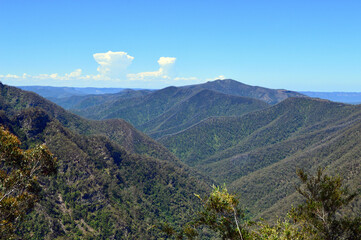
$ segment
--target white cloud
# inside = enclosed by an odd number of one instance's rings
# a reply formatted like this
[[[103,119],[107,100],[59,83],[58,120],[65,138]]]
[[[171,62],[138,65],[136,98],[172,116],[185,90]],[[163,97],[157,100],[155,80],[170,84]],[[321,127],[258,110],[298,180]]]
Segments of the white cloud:
[[[129,80],[144,80],[142,81],[151,80],[159,80],[164,79],[168,80],[172,78],[172,70],[174,63],[175,65],[176,58],[172,57],[160,57],[158,61],[158,63],[160,67],[157,71],[149,72],[142,72],[134,74],[128,74],[127,76]]]
[[[172,57],[160,57],[158,61],[158,63],[162,68],[163,66],[163,68],[168,66],[174,64],[176,60],[176,58]]]
[[[97,53],[93,54],[94,60],[99,64],[97,68],[98,74],[94,75],[83,75],[82,69],[76,69],[72,72],[63,74],[55,73],[48,74],[30,75],[25,73],[21,75],[8,74],[6,75],[0,75],[0,81],[8,84],[20,86],[29,85],[69,86],[95,86],[108,87],[121,86],[132,87],[147,86],[153,88],[163,86],[177,82],[177,84],[181,84],[184,82],[196,82],[200,80],[195,77],[176,77],[174,73],[174,66],[176,61],[176,57],[161,57],[158,59],[159,69],[155,71],[132,73],[127,73],[127,68],[131,65],[134,58],[125,52],[115,52],[109,51],[105,53]],[[220,76],[216,79],[223,78],[225,76]]]
[[[100,78],[104,77],[104,80],[109,79],[119,79],[125,76],[126,72],[125,74],[126,69],[130,66],[134,58],[126,53],[127,52],[115,52],[109,51],[105,53],[97,53],[93,54],[93,56],[95,60],[99,65],[97,69]]]
[[[221,80],[223,80],[227,78],[223,75],[219,75],[218,77],[212,78],[207,78],[206,81]]]
[[[68,74],[64,74],[67,76],[65,77],[72,78],[77,78],[81,76],[82,72],[82,70],[80,69],[76,69],[76,70]]]

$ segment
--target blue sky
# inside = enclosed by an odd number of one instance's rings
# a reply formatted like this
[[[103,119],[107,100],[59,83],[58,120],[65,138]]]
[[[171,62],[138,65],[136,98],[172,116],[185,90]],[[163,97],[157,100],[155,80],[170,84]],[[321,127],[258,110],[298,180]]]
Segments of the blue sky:
[[[324,91],[361,91],[361,1],[304,0],[300,1],[241,1],[199,1],[177,0],[160,1],[156,0],[108,1],[75,0],[69,1],[11,0],[0,0],[0,81],[12,85],[33,85],[158,88],[173,85],[181,85],[199,83],[219,78],[231,78],[250,85],[297,90]]]

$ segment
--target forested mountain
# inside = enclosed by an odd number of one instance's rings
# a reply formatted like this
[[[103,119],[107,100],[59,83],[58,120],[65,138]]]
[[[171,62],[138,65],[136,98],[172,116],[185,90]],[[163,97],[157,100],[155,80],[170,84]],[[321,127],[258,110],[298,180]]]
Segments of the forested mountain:
[[[106,136],[126,148],[126,150],[141,154],[147,154],[157,158],[166,159],[170,160],[175,158],[167,149],[136,129],[128,123],[121,119],[117,119],[102,121],[95,121],[87,120],[63,109],[55,104],[31,92],[23,91],[17,88],[1,85],[2,97],[0,100],[1,110],[5,110],[7,114],[16,114],[16,111],[20,109],[33,108],[40,108],[45,110],[47,114],[59,121],[64,126],[79,134],[88,135],[92,135],[96,134]]]
[[[73,96],[83,96],[91,94],[109,94],[116,93],[120,92],[124,90],[124,88],[95,88],[89,87],[85,88],[75,87],[61,87],[41,86],[20,86],[19,88],[23,90],[35,92],[36,93],[43,97],[48,98],[56,99],[65,98]]]
[[[249,98],[228,95],[210,90],[202,90],[177,104],[162,114],[153,119],[152,119],[141,125],[138,128],[145,132],[154,138],[158,138],[164,135],[177,132],[187,128],[209,117],[218,116],[239,116],[246,113],[266,108],[270,105],[258,100]]]
[[[171,134],[187,128],[202,120],[212,116],[239,116],[246,113],[268,107],[268,103],[276,103],[288,97],[293,96],[302,97],[303,95],[297,93],[284,90],[275,90],[249,86],[233,80],[219,80],[202,84],[180,87],[170,87],[149,93],[142,96],[129,96],[111,95],[84,97],[78,98],[77,104],[69,104],[70,101],[64,102],[56,101],[64,107],[72,108],[73,112],[87,118],[94,119],[99,119],[122,118],[129,122],[139,129],[153,137],[158,138],[167,134]]]
[[[59,167],[59,172],[57,176],[48,180],[40,180],[44,188],[42,200],[18,231],[25,238],[44,239],[66,238],[73,239],[91,239],[96,237],[100,239],[150,239],[159,237],[159,232],[152,232],[152,225],[160,221],[174,222],[181,223],[188,220],[189,215],[196,207],[193,192],[204,193],[209,187],[210,181],[181,163],[163,147],[121,120],[98,121],[88,121],[68,112],[35,94],[12,87],[0,84],[0,123],[20,138],[24,148],[30,147],[37,143],[45,143],[58,159]]]
[[[250,217],[262,217],[275,219],[279,215],[285,214],[290,206],[298,203],[294,188],[297,183],[296,169],[301,168],[312,173],[319,167],[325,168],[328,173],[341,175],[351,189],[357,189],[361,183],[361,105],[351,105],[310,98],[293,92],[248,86],[232,80],[219,80],[203,84],[180,87],[170,87],[155,91],[143,90],[127,90],[114,94],[79,96],[59,99],[62,104],[74,108],[73,111],[88,118],[105,120],[86,120],[33,93],[0,84],[0,123],[8,128],[22,140],[24,148],[32,146],[36,143],[45,142],[59,159],[60,169],[58,176],[49,180],[42,180],[44,185],[43,200],[26,224],[19,231],[26,236],[84,238],[94,236],[101,238],[158,238],[160,233],[149,230],[155,222],[161,220],[181,226],[197,206],[193,193],[204,194],[213,182],[220,184],[226,183],[232,192],[240,195],[241,203],[248,208]],[[159,143],[136,129],[128,123],[158,139]],[[359,212],[361,203],[359,198],[352,206]]]
[[[194,85],[186,86],[183,88],[195,89],[199,89],[199,88],[212,90],[220,92],[227,94],[239,96],[248,97],[261,100],[270,104],[274,104],[278,103],[287,98],[292,97],[303,97],[304,95],[297,92],[280,89],[272,89],[255,86],[250,86],[234,80],[230,79],[226,79],[224,80],[220,80],[210,81],[203,84]]]
[[[115,101],[122,98],[134,98],[144,96],[153,92],[150,90],[141,90],[125,89],[117,93],[111,94],[91,94],[83,96],[74,96],[59,98],[48,97],[48,99],[66,109],[85,109],[94,106],[106,103],[111,104]]]
[[[168,87],[157,91],[145,90],[134,90],[128,89],[115,94],[90,95],[82,96],[75,96],[60,98],[48,97],[48,99],[73,112],[89,119],[94,119],[98,120],[103,119],[122,118],[129,122],[138,129],[146,133],[154,138],[158,138],[167,134],[172,134],[187,128],[200,121],[209,117],[216,116],[239,116],[246,113],[268,107],[267,103],[270,104],[275,104],[289,97],[303,97],[304,95],[294,92],[283,90],[277,90],[251,86],[229,79],[227,80],[217,80],[201,84],[179,87]]]
[[[347,180],[349,185],[355,188],[361,184],[361,157],[361,143],[360,139],[361,125],[361,106],[349,105],[322,100],[307,98],[290,98],[270,108],[251,113],[238,117],[216,117],[207,119],[196,125],[181,132],[163,137],[159,141],[186,163],[215,179],[220,183],[226,182],[236,192],[241,194],[243,202],[250,210],[252,214],[266,216],[281,214],[284,206],[290,206],[291,197],[295,190],[294,185],[296,178],[294,173],[297,168],[314,169],[320,166],[327,167],[330,172],[342,174]]]

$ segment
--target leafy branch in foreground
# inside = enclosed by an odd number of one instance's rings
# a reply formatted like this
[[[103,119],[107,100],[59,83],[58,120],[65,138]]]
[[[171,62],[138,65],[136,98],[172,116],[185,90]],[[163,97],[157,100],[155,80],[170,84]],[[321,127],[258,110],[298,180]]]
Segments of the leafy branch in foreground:
[[[17,137],[0,126],[0,206],[0,238],[2,239],[11,238],[16,228],[16,224],[22,219],[25,214],[33,208],[41,189],[38,182],[38,176],[48,176],[57,172],[57,166],[56,159],[45,145],[39,145],[34,148],[25,151],[20,148],[20,142]]]
[[[361,235],[361,219],[359,216],[353,218],[345,216],[341,211],[343,207],[347,206],[357,195],[357,192],[350,193],[348,189],[342,186],[342,181],[341,177],[337,176],[332,177],[324,174],[320,167],[317,172],[316,176],[310,176],[302,170],[298,170],[297,174],[304,185],[297,187],[297,191],[305,198],[305,202],[297,207],[291,210],[291,215],[296,222],[302,223],[304,230],[311,236],[315,236],[315,239],[324,239],[328,240],[345,239],[360,239]]]
[[[229,194],[225,186],[221,187],[213,186],[213,190],[208,198],[202,199],[199,195],[195,195],[202,201],[203,209],[199,212],[198,216],[194,222],[195,226],[200,226],[204,225],[209,227],[213,230],[221,235],[222,239],[233,239],[238,238],[242,240],[244,239],[243,235],[245,232],[240,225],[239,220],[243,218],[244,214],[239,206],[239,202],[233,194]]]
[[[297,173],[303,184],[295,189],[307,200],[296,208],[292,209],[285,220],[277,220],[277,222],[270,224],[264,221],[251,222],[247,222],[242,225],[239,222],[245,217],[238,205],[238,201],[234,195],[228,193],[226,187],[218,187],[214,186],[210,196],[202,199],[199,195],[195,194],[202,201],[202,208],[194,219],[183,227],[182,231],[178,233],[168,224],[161,225],[161,231],[169,236],[176,236],[177,239],[193,239],[197,237],[198,233],[197,229],[204,227],[211,229],[219,235],[222,239],[261,240],[267,240],[271,239],[278,240],[334,240],[338,239],[349,240],[356,240],[361,239],[361,216],[351,217],[344,216],[341,210],[353,200],[358,195],[355,193],[350,193],[346,188],[342,186],[342,179],[338,176],[334,177],[325,175],[320,168],[315,176],[309,176],[302,170],[298,170]]]
[[[239,223],[244,217],[243,212],[239,206],[239,202],[236,197],[228,192],[225,186],[221,187],[216,186],[212,186],[213,189],[209,197],[203,198],[196,194],[194,195],[201,200],[202,205],[202,209],[198,212],[196,217],[190,222],[184,226],[181,232],[177,233],[172,227],[167,224],[162,224],[160,227],[162,232],[170,236],[175,235],[177,239],[182,239],[185,237],[188,239],[195,239],[199,234],[197,229],[206,227],[214,231],[223,239],[238,239],[245,240],[248,235],[248,231]]]

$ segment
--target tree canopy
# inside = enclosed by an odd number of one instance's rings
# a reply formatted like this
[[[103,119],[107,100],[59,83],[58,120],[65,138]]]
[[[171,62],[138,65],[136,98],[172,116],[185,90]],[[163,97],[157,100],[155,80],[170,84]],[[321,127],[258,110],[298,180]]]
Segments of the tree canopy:
[[[11,238],[16,228],[16,224],[33,208],[36,201],[38,200],[41,188],[37,177],[50,175],[57,173],[57,160],[44,144],[38,145],[32,149],[24,150],[20,148],[21,143],[18,138],[7,130],[0,126],[0,207],[0,239]]]

